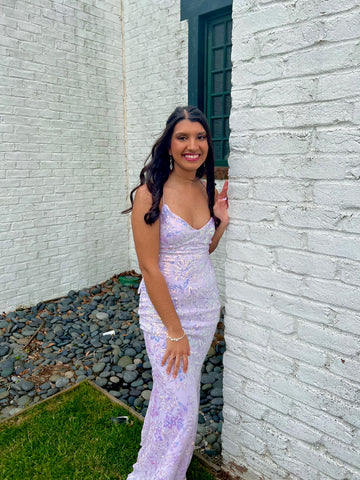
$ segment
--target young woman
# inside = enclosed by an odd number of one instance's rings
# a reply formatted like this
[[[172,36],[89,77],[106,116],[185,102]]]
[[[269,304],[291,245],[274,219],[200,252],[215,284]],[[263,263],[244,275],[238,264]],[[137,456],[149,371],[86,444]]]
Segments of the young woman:
[[[131,193],[132,227],[136,251],[143,279],[140,285],[139,315],[148,355],[152,366],[153,388],[142,432],[141,447],[137,461],[127,480],[184,480],[194,449],[197,427],[200,391],[201,368],[213,338],[219,318],[220,304],[214,271],[208,256],[216,247],[228,224],[227,201],[227,181],[220,194],[216,193],[214,179],[214,157],[211,137],[205,116],[195,106],[177,107],[169,117],[162,135],[153,146],[149,161],[140,173],[140,184]],[[201,180],[206,173],[206,180]]]

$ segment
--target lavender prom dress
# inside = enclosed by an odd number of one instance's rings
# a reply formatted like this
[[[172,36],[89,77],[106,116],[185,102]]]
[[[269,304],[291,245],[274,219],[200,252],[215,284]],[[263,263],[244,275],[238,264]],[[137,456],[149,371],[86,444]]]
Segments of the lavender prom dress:
[[[160,215],[160,246],[159,265],[167,283],[173,303],[189,341],[190,349],[188,372],[184,374],[181,367],[176,379],[166,373],[166,366],[160,366],[166,347],[166,329],[150,300],[143,280],[140,286],[140,303],[139,307],[140,325],[143,331],[148,355],[152,366],[153,388],[141,435],[141,448],[139,452],[137,462],[127,480],[186,480],[186,472],[193,454],[197,428],[199,405],[201,368],[212,341],[219,318],[220,308],[219,295],[214,272],[209,256],[209,245],[216,229],[212,218],[201,229],[194,229],[184,220],[172,212],[168,205],[164,203]]]

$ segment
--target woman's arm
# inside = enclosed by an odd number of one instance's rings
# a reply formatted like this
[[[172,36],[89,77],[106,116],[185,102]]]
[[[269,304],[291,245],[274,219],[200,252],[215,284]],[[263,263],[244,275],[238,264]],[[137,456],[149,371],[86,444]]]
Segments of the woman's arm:
[[[134,241],[140,269],[142,273],[149,297],[154,307],[159,315],[167,330],[169,337],[174,338],[178,338],[183,335],[183,331],[180,320],[177,314],[174,306],[164,277],[159,268],[160,227],[159,218],[154,224],[150,225],[145,223],[144,216],[149,210],[152,204],[152,196],[145,184],[137,189],[133,206],[131,219]],[[181,340],[176,343],[167,339],[167,348],[162,362],[163,366],[168,359],[167,372],[169,374],[174,366],[173,376],[176,377],[179,369],[181,360],[183,360],[183,369],[186,374],[188,363],[188,356],[190,352],[188,340],[186,336]]]
[[[209,248],[210,255],[216,248],[220,240],[226,229],[229,222],[228,209],[228,201],[227,197],[228,185],[228,181],[226,180],[220,194],[215,190],[214,214],[222,221],[216,230]]]

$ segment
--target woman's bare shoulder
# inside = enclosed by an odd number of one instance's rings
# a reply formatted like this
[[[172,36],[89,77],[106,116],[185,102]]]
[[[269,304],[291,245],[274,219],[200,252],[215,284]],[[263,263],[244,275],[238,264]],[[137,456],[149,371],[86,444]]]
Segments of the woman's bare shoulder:
[[[147,184],[142,184],[136,191],[134,203],[135,201],[137,204],[148,205],[152,206],[152,195],[148,188]]]

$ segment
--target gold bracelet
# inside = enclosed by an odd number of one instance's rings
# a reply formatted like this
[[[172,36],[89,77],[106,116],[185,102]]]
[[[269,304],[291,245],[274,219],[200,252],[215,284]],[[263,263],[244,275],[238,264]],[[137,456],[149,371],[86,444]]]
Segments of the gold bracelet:
[[[170,337],[168,334],[166,336],[168,340],[175,342],[177,342],[183,339],[186,335],[185,331],[183,329],[183,333],[184,332],[182,336],[178,338],[174,338]]]

